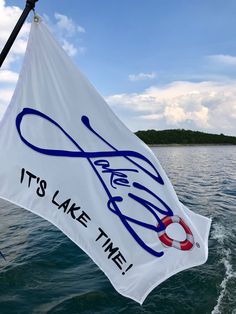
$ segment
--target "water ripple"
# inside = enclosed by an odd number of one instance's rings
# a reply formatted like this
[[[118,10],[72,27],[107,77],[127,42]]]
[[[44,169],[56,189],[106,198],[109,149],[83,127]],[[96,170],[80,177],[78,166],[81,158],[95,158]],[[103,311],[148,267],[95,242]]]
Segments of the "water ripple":
[[[152,147],[170,178],[181,201],[193,211],[212,218],[213,222],[209,240],[209,258],[206,264],[180,273],[170,278],[155,289],[147,298],[142,307],[133,301],[119,295],[111,285],[106,277],[90,259],[89,257],[52,225],[31,213],[16,207],[4,201],[0,201],[0,229],[1,233],[0,242],[0,249],[6,257],[6,261],[0,258],[0,314],[50,313],[81,313],[100,313],[109,314],[113,313],[134,314],[144,313],[167,314],[219,314],[236,313],[236,208],[236,146],[228,146],[223,149],[219,146],[179,146],[177,147]]]

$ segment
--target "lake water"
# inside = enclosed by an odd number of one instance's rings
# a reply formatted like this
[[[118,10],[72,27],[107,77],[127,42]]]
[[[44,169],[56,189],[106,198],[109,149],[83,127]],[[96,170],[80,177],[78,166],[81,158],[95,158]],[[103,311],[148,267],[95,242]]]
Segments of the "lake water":
[[[236,146],[176,146],[174,147],[152,147],[172,182],[181,201],[192,210],[213,219],[209,242],[209,258],[206,264],[182,272],[170,278],[152,291],[145,301],[142,307],[133,301],[119,295],[111,285],[106,277],[90,259],[73,243],[63,234],[52,225],[31,213],[0,200],[0,250],[4,253],[6,260],[0,259],[0,314],[23,313],[66,313],[70,314],[79,313],[128,313],[187,314],[194,313],[198,314],[209,313],[236,314]]]

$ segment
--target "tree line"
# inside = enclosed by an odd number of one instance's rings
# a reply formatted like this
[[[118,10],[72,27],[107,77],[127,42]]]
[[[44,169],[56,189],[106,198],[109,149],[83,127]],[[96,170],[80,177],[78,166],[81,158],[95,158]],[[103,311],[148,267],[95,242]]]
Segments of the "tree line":
[[[223,134],[213,134],[196,131],[187,130],[181,129],[172,129],[170,130],[163,130],[159,131],[155,130],[137,131],[135,134],[143,141],[147,144],[153,144],[151,145],[160,144],[232,144],[236,145],[236,137],[232,136],[227,136]]]

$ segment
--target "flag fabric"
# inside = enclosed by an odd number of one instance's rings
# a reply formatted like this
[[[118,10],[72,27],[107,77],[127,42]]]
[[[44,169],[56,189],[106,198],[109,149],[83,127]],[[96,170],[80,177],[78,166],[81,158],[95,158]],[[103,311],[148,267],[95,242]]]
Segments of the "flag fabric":
[[[210,220],[191,211],[181,204],[167,176],[152,151],[119,120],[96,90],[82,74],[55,40],[43,22],[32,24],[23,65],[13,97],[1,122],[0,131],[0,197],[32,212],[44,218],[56,226],[85,252],[89,255],[107,276],[116,290],[123,295],[141,303],[152,290],[156,286],[179,271],[204,263],[208,255],[208,239]]]

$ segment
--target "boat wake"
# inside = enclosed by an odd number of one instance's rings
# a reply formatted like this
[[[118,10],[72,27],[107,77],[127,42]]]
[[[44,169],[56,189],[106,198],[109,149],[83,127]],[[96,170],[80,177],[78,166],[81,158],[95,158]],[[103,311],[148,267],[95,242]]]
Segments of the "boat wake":
[[[212,314],[221,314],[221,307],[224,297],[226,293],[227,285],[228,281],[232,279],[232,278],[236,278],[236,272],[233,271],[233,268],[231,262],[231,249],[227,248],[225,248],[225,242],[228,236],[229,236],[229,232],[221,225],[216,223],[213,225],[212,238],[216,240],[217,240],[220,245],[220,249],[219,253],[223,256],[219,262],[224,265],[225,269],[225,275],[220,285],[221,290],[219,295],[217,299],[217,303],[211,313]]]

